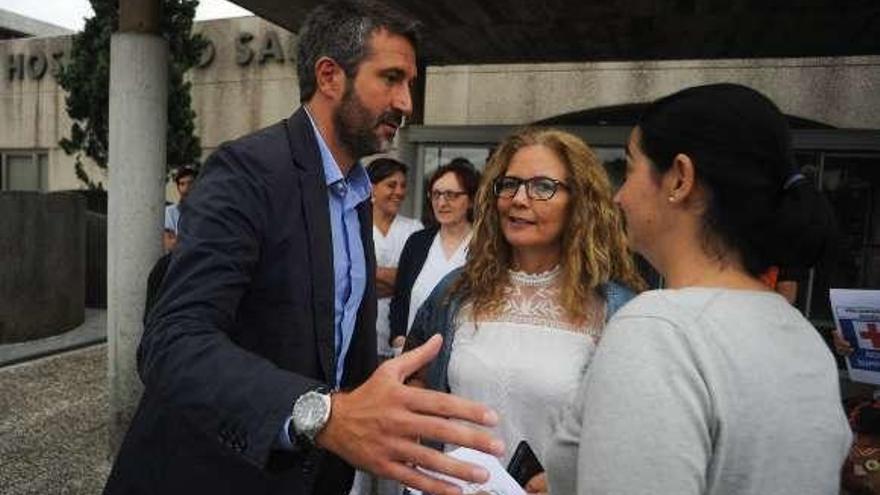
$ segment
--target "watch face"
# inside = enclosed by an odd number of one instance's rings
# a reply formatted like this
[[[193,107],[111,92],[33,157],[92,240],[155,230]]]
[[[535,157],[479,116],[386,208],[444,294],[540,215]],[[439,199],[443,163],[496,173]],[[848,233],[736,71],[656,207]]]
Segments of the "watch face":
[[[324,406],[323,400],[319,397],[313,395],[306,398],[307,399],[304,404],[304,421],[306,424],[313,425],[317,423],[322,419]]]
[[[327,405],[324,398],[321,394],[314,392],[307,392],[296,402],[293,413],[294,428],[300,433],[310,436],[316,434],[326,420],[327,414]]]

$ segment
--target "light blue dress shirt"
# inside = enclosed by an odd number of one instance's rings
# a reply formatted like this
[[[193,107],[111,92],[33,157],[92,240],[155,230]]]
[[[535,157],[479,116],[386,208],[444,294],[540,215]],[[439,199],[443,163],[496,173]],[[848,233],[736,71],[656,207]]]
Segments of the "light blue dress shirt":
[[[165,211],[164,229],[173,232],[176,236],[178,233],[178,228],[180,215],[179,204],[174,204],[166,206]]]
[[[358,311],[364,296],[366,285],[366,259],[361,234],[361,227],[356,207],[371,196],[371,183],[364,167],[357,161],[349,172],[348,176],[344,177],[328,146],[315,125],[311,115],[307,112],[319,147],[325,179],[327,184],[333,253],[335,299],[334,310],[335,344],[335,389],[341,385],[344,369],[344,363],[355,329]],[[278,437],[279,446],[288,449],[293,449],[288,433],[292,417],[289,417]]]
[[[347,177],[343,177],[341,172],[326,143],[312,122],[321,155],[328,193],[332,237],[335,297],[334,326],[335,324],[336,388],[341,384],[344,368],[344,362],[354,333],[358,310],[362,301],[366,285],[366,261],[361,234],[361,227],[356,207],[371,197],[371,185],[368,174],[360,162],[355,163]]]

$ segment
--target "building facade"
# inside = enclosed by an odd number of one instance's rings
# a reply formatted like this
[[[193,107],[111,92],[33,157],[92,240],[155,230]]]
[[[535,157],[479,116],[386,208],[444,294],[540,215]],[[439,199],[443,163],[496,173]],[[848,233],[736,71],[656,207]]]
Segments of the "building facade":
[[[408,212],[417,216],[422,210],[423,180],[437,166],[457,156],[465,156],[481,167],[494,143],[513,128],[534,123],[548,123],[566,127],[586,139],[610,165],[613,176],[639,105],[687,86],[715,82],[739,82],[764,92],[792,119],[799,163],[827,193],[838,210],[844,235],[842,248],[853,262],[819,274],[811,272],[800,305],[807,311],[827,321],[827,287],[880,287],[880,55],[857,56],[541,63],[428,66],[425,74],[421,123],[405,128],[398,140],[397,154],[412,165]],[[296,35],[256,16],[198,22],[194,27],[212,42],[198,67],[191,71],[193,107],[205,158],[225,140],[229,140],[288,117],[299,103],[295,59]],[[0,190],[57,190],[81,188],[74,171],[75,157],[66,155],[57,142],[71,130],[63,93],[52,76],[65,61],[71,44],[70,35],[0,40],[0,119]],[[105,172],[93,166],[86,167],[93,180],[106,183]],[[168,200],[176,200],[173,184],[168,186]]]

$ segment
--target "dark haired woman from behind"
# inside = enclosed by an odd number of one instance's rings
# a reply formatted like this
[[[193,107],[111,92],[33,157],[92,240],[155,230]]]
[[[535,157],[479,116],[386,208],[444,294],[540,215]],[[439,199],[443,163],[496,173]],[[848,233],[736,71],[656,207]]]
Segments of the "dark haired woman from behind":
[[[625,214],[630,243],[665,277],[667,289],[643,293],[618,312],[610,322],[573,403],[562,414],[546,458],[551,494],[838,494],[841,465],[851,443],[851,433],[842,409],[835,361],[817,332],[800,313],[758,278],[771,265],[804,266],[819,256],[831,240],[832,216],[820,194],[793,175],[790,136],[784,116],[768,98],[744,86],[721,84],[686,89],[651,104],[627,143],[627,178],[615,198]]]

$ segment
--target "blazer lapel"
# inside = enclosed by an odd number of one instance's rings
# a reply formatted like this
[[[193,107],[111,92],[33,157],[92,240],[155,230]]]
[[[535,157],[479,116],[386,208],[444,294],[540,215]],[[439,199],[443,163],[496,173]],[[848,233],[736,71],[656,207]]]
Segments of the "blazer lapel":
[[[376,265],[373,237],[372,203],[369,199],[361,203],[357,208],[361,231],[360,233],[364,251],[366,266],[366,271],[368,284],[366,292],[368,293],[374,290]]]
[[[327,188],[321,159],[313,128],[304,109],[300,108],[287,122],[289,142],[294,165],[302,171],[300,175],[300,187],[310,262],[310,276],[312,292],[312,307],[314,318],[314,329],[321,366],[328,384],[335,383],[335,338],[334,317],[335,305],[333,255]]]
[[[352,388],[365,381],[377,366],[376,313],[376,299],[375,278],[376,266],[373,240],[372,207],[371,201],[367,200],[356,207],[360,224],[360,237],[362,242],[366,266],[366,283],[362,301],[358,311],[357,323],[350,347],[346,359],[345,370],[343,376],[343,388]]]

